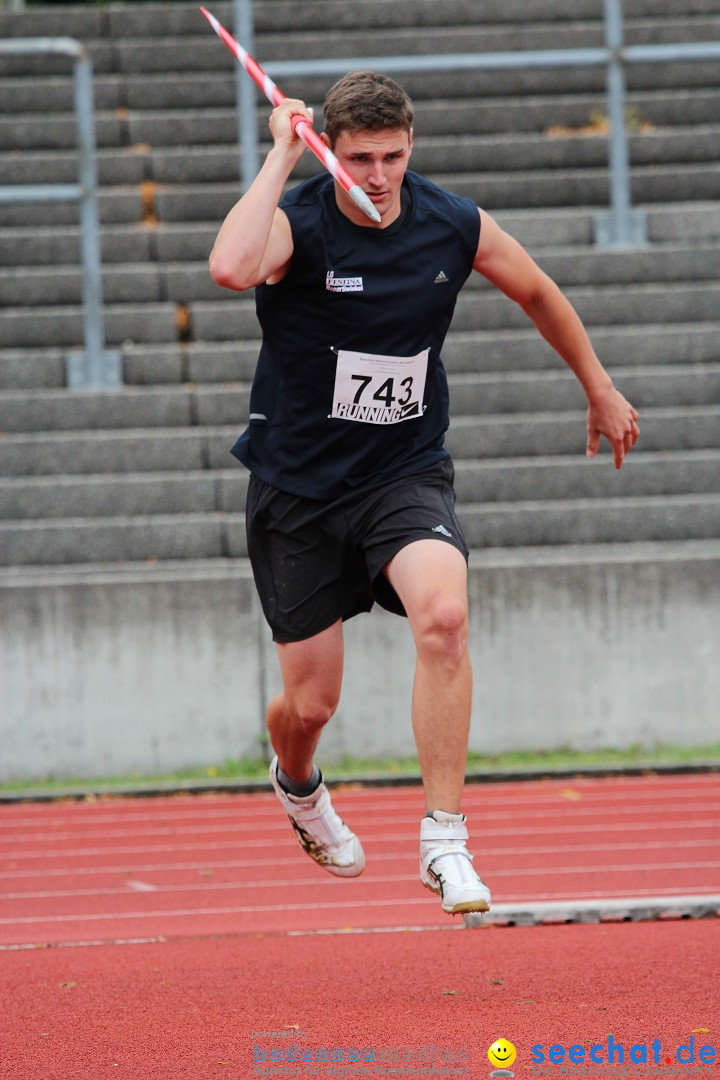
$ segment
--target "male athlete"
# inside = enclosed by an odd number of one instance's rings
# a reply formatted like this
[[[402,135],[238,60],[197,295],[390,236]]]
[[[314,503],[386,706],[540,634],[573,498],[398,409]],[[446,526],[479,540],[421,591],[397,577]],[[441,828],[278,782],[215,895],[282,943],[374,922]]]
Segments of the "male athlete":
[[[638,437],[637,413],[611,383],[570,303],[517,242],[470,200],[453,195],[407,169],[413,145],[411,100],[394,81],[377,73],[353,72],[334,85],[325,100],[323,138],[381,215],[375,225],[327,173],[311,178],[283,195],[283,189],[305,147],[290,127],[293,115],[312,119],[303,101],[287,99],[269,117],[273,144],[259,175],[222,224],[209,262],[212,279],[239,292],[254,287],[263,340],[251,394],[249,426],[231,451],[251,472],[247,506],[249,552],[263,609],[276,641],[284,689],[269,705],[267,723],[275,755],[269,775],[306,853],[333,875],[352,877],[362,873],[366,860],[359,840],[336,814],[313,757],[322,730],[338,706],[343,670],[343,621],[375,603],[408,618],[418,652],[411,714],[428,811],[420,824],[420,877],[449,913],[488,911],[491,893],[473,868],[461,806],[470,721],[471,673],[467,648],[467,547],[454,510],[453,467],[443,444],[448,421],[448,388],[440,353],[461,286],[474,269],[517,303],[576,375],[587,395],[587,454],[596,455],[601,434],[610,441],[617,469]]]

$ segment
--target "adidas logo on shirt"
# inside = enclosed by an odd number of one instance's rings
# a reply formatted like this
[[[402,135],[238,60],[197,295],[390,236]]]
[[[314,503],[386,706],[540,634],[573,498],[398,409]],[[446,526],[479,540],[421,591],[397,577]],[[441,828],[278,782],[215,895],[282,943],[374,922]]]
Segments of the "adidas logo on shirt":
[[[438,284],[439,283],[446,283],[450,280],[443,270],[441,270],[434,279],[434,283]]]

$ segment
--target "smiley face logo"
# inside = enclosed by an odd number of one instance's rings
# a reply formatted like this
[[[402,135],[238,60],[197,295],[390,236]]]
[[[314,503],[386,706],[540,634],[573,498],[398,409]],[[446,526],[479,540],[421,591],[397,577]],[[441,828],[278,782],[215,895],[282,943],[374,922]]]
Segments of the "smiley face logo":
[[[500,1068],[508,1068],[512,1065],[516,1058],[516,1049],[512,1043],[503,1038],[496,1039],[488,1050],[488,1059],[493,1066]]]

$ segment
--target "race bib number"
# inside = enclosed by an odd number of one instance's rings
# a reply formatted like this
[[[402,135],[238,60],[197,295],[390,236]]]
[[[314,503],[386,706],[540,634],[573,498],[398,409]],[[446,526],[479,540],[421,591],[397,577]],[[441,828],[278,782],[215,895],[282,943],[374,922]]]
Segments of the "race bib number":
[[[392,424],[422,416],[423,410],[422,400],[426,378],[429,348],[413,357],[399,357],[342,350],[338,351],[331,417],[373,424]]]

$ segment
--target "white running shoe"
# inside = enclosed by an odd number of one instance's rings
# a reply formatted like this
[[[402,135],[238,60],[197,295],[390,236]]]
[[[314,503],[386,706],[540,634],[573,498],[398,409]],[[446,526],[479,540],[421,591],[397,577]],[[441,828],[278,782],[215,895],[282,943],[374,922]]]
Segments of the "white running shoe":
[[[423,884],[433,892],[441,895],[443,911],[452,914],[489,911],[491,898],[489,889],[476,873],[472,866],[473,857],[466,849],[468,833],[465,823],[466,819],[463,814],[450,814],[443,811],[434,811],[431,816],[424,817],[421,822],[420,839],[420,877]]]
[[[330,873],[343,877],[354,877],[360,875],[365,867],[365,855],[359,840],[345,824],[333,808],[329,794],[321,778],[318,788],[308,797],[299,797],[286,792],[277,780],[278,758],[274,757],[270,767],[270,779],[277,795],[296,833],[300,845],[311,858]]]

